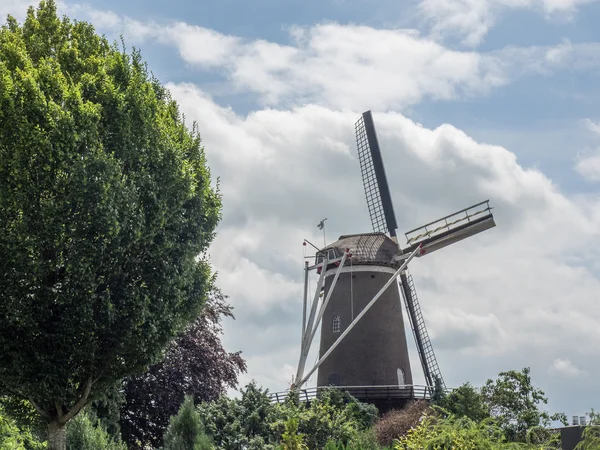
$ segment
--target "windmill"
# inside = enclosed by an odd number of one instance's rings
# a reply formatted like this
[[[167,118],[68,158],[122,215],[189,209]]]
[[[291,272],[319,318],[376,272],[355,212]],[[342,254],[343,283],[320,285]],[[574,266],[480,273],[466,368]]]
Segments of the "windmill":
[[[317,369],[317,386],[336,385],[355,389],[369,397],[369,389],[412,386],[413,380],[403,316],[404,308],[407,313],[427,387],[445,386],[425,324],[413,281],[407,269],[409,262],[495,226],[494,218],[487,200],[421,226],[405,233],[406,244],[402,246],[398,243],[396,218],[371,112],[367,110],[355,124],[358,154],[367,205],[374,232],[341,236],[337,241],[317,251],[314,264],[305,263],[305,280],[301,351],[294,387],[301,388]],[[306,360],[319,325],[321,329],[319,358],[312,369],[305,373]],[[315,270],[319,276],[312,303],[308,303],[308,279],[310,270]]]

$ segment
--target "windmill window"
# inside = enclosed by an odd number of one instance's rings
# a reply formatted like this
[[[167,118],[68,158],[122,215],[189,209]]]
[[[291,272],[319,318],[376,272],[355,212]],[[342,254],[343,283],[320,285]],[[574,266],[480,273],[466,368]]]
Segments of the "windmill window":
[[[337,333],[339,333],[341,330],[341,319],[339,315],[337,315],[333,317],[332,324],[332,332]]]

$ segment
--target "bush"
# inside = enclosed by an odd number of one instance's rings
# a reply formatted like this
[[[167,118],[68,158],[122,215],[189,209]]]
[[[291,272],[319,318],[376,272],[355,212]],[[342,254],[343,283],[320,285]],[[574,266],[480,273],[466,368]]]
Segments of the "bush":
[[[46,444],[38,441],[32,435],[31,431],[27,428],[19,426],[16,421],[3,410],[3,408],[0,408],[0,450],[42,450],[46,448]]]
[[[172,417],[164,437],[164,450],[207,450],[213,448],[210,438],[205,434],[203,425],[199,414],[194,405],[193,397],[187,395],[179,410],[178,414]]]
[[[373,428],[368,429],[360,432],[350,441],[345,450],[380,450],[381,448],[378,442],[377,437]]]
[[[391,446],[395,439],[406,434],[410,429],[418,423],[420,419],[428,409],[428,404],[424,401],[418,401],[410,403],[400,410],[393,410],[384,415],[375,425],[374,429],[377,440],[380,445],[387,446]]]
[[[128,450],[124,443],[112,439],[104,427],[102,427],[98,421],[94,424],[86,412],[82,412],[69,422],[67,429],[67,450]]]

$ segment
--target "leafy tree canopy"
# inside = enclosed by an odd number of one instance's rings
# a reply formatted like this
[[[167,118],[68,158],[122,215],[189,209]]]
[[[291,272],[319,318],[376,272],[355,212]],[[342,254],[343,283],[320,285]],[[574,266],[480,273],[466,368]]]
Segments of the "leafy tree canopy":
[[[453,390],[440,401],[439,405],[450,413],[458,417],[467,417],[473,421],[478,422],[490,416],[489,407],[485,402],[484,398],[480,391],[469,383],[466,383]]]
[[[253,382],[241,390],[241,398],[233,399],[223,396],[216,401],[203,403],[198,408],[207,433],[211,435],[217,448],[231,450],[244,449],[276,449],[280,444],[306,446],[312,450],[323,449],[329,441],[345,445],[361,437],[360,433],[370,429],[377,419],[378,413],[375,406],[361,403],[346,393],[333,389],[322,390],[320,397],[311,401],[309,406],[303,402],[299,402],[297,396],[291,395],[281,404],[272,404],[267,391],[260,388]],[[303,440],[292,439],[291,432],[303,434]]]
[[[65,448],[64,425],[91,399],[116,380],[143,370],[159,356],[174,334],[197,316],[212,282],[210,266],[202,256],[212,240],[221,213],[220,195],[212,187],[198,130],[189,131],[168,92],[149,73],[138,52],[127,54],[96,34],[91,24],[58,18],[54,0],[43,0],[36,11],[31,7],[22,26],[11,16],[0,30],[0,255],[0,393],[29,400],[50,425],[50,448]]]
[[[548,401],[543,391],[532,385],[529,367],[519,371],[512,370],[505,372],[501,372],[496,381],[489,379],[480,391],[492,416],[499,422],[508,440],[516,442],[525,442],[527,438],[527,433],[529,429],[548,426],[553,421],[559,421],[566,425],[566,417],[563,413],[551,415],[539,408]]]

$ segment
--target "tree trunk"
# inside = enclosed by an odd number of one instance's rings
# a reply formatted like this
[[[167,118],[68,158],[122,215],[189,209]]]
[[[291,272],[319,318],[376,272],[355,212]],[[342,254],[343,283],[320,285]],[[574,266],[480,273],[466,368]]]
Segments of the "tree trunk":
[[[56,421],[48,423],[48,450],[66,450],[66,425],[60,424]]]

